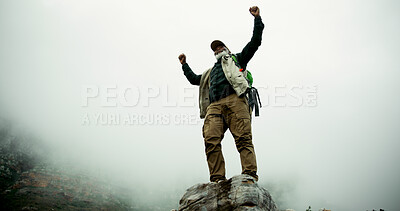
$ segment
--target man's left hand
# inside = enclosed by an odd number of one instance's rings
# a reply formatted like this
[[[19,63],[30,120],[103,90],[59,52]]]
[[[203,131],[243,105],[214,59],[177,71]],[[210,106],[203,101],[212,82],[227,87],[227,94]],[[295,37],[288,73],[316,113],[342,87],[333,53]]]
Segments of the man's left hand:
[[[258,17],[260,15],[260,11],[258,7],[256,6],[254,6],[249,9],[250,13],[255,17]]]

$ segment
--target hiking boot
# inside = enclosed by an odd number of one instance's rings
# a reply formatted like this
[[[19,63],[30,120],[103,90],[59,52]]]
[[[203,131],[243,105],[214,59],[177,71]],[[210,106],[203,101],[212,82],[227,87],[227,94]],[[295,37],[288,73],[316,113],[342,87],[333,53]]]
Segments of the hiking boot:
[[[258,177],[259,176],[246,173],[242,173],[242,175],[246,175],[251,176],[254,180],[256,183],[258,181]]]
[[[212,181],[209,183],[216,184],[220,183],[227,180],[225,179],[217,179],[219,180]]]

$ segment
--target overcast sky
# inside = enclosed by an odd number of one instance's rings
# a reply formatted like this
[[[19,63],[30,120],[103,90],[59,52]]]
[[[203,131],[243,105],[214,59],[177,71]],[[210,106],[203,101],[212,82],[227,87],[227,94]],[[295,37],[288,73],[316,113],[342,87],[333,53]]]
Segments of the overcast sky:
[[[248,65],[254,76],[254,86],[259,88],[263,106],[260,117],[253,118],[253,136],[261,183],[284,184],[290,186],[285,199],[291,208],[304,211],[309,205],[337,210],[399,209],[400,181],[399,149],[400,145],[400,87],[399,83],[400,73],[400,3],[393,0],[345,0],[225,1],[186,1],[182,0],[160,1],[97,1],[54,0],[30,1],[0,0],[0,114],[35,132],[62,156],[95,169],[102,174],[112,175],[129,185],[141,184],[148,190],[168,184],[186,187],[209,180],[208,170],[205,158],[197,98],[198,88],[190,85],[184,76],[177,58],[180,53],[185,53],[189,64],[195,73],[200,74],[216,62],[209,45],[213,39],[222,39],[233,53],[240,52],[252,36],[253,18],[248,11],[249,6],[258,5],[265,25],[262,45]],[[228,177],[239,174],[241,169],[239,155],[235,148],[232,136],[227,132],[222,143]],[[122,121],[130,116],[134,119],[128,124]],[[103,123],[95,121],[98,115],[105,119]],[[118,116],[120,122],[112,120]]]

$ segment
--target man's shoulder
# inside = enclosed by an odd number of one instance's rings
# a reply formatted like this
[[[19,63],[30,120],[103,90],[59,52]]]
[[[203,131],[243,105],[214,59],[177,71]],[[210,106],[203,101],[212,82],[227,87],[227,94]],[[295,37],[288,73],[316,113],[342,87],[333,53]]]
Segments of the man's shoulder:
[[[235,56],[237,58],[241,57],[241,53],[236,53],[231,55]]]
[[[231,54],[234,56],[238,63],[239,62],[241,61],[241,55],[242,57],[241,53],[237,53],[235,54]]]

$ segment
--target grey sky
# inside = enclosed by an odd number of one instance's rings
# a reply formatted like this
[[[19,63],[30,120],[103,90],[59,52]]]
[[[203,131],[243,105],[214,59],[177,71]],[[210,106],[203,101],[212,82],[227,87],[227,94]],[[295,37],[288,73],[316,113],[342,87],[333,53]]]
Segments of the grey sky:
[[[0,5],[0,114],[35,131],[64,156],[85,166],[90,166],[105,174],[114,175],[128,184],[134,185],[144,180],[154,181],[143,188],[151,189],[164,183],[186,187],[209,180],[201,131],[202,122],[198,119],[197,88],[189,84],[183,74],[177,56],[185,52],[189,64],[196,73],[200,74],[216,62],[209,46],[213,39],[222,39],[232,52],[239,52],[250,39],[254,21],[247,9],[254,5],[259,6],[265,26],[262,45],[248,66],[255,78],[255,87],[261,87],[261,99],[266,105],[261,110],[261,116],[253,120],[253,137],[259,166],[260,182],[290,183],[294,184],[287,201],[296,210],[304,210],[308,205],[323,206],[337,210],[363,210],[377,208],[396,210],[400,208],[397,199],[400,194],[400,167],[399,162],[400,84],[400,38],[399,18],[400,2],[385,0],[329,1],[325,0],[285,1],[140,1],[65,1],[57,0],[27,1],[1,0]],[[84,114],[100,114],[132,114],[181,116],[192,115],[196,117],[196,124],[105,125],[81,125]],[[303,86],[300,92],[304,94],[307,86],[317,86],[317,106],[311,107],[273,106],[273,88],[283,86],[284,91],[293,86]],[[104,107],[101,100],[106,94],[104,88],[116,86],[117,92],[126,87],[140,88],[140,101],[135,107],[125,107],[119,103],[113,107]],[[240,173],[240,161],[231,136],[228,131],[222,144],[229,177]],[[89,100],[89,106],[82,107],[82,89],[85,85],[99,87],[99,96]],[[148,88],[162,91],[146,106],[145,95]],[[165,106],[166,95],[170,102],[176,102],[178,106]],[[280,100],[293,100],[286,96]]]

